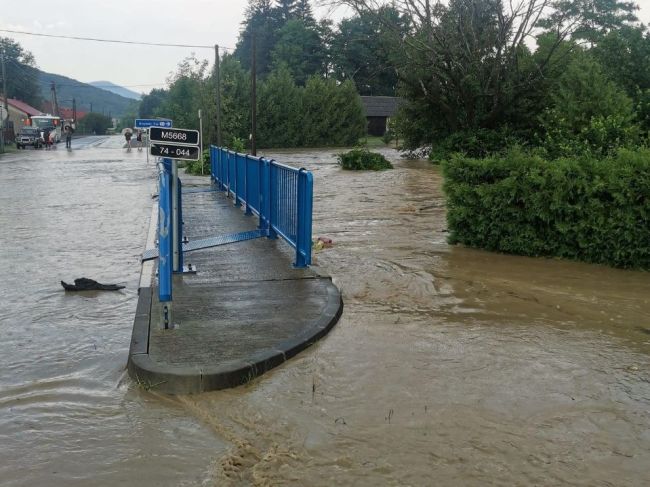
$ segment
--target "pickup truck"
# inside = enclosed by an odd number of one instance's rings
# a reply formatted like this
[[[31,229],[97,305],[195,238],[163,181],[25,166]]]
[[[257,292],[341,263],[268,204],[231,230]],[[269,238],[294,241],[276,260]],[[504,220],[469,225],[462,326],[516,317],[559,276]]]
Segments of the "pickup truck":
[[[40,148],[43,142],[42,141],[40,132],[37,128],[29,127],[22,127],[16,137],[16,147],[19,149],[23,148],[23,150],[27,146],[31,146],[35,148]]]

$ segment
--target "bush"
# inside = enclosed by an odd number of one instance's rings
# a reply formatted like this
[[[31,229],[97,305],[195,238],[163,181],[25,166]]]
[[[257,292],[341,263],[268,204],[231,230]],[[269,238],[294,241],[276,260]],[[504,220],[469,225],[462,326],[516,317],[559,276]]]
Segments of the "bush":
[[[208,149],[205,149],[202,154],[202,156],[199,160],[195,161],[186,161],[184,165],[185,171],[187,174],[198,175],[206,175],[210,174],[210,154]]]
[[[246,147],[243,139],[242,139],[238,137],[233,137],[232,141],[229,147],[232,151],[240,153],[246,153]]]
[[[504,151],[506,147],[512,146],[517,144],[518,140],[506,126],[498,130],[484,129],[478,129],[456,132],[439,141],[433,145],[428,157],[433,163],[439,163],[449,158],[455,153],[459,153],[469,157],[482,158],[486,156]]]
[[[362,148],[358,148],[338,156],[339,163],[343,169],[352,170],[378,170],[391,169],[393,166],[384,156],[378,153],[374,153]]]
[[[501,157],[492,157],[481,160],[457,155],[443,163],[448,212],[447,217],[450,233],[449,241],[490,250],[532,256],[554,256],[627,268],[650,269],[650,227],[647,223],[650,212],[650,149],[631,150],[621,149],[614,156],[602,159],[591,158],[547,160],[514,149]]]

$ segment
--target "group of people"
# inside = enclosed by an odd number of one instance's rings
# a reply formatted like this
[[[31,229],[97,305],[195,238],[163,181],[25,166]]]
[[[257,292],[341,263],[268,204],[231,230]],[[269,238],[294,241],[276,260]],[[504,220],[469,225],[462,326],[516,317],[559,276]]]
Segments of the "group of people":
[[[126,144],[127,152],[131,151],[132,145],[131,141],[133,135],[131,131],[130,130],[126,130],[124,134],[126,140]],[[136,139],[138,151],[142,151],[142,140],[143,142],[142,134],[142,130],[138,130],[136,134]]]
[[[56,130],[52,127],[45,127],[43,130],[43,143],[45,147],[45,150],[49,150],[55,146],[56,140]],[[66,148],[71,149],[71,144],[72,136],[74,129],[69,125],[64,126],[64,131],[66,143]]]

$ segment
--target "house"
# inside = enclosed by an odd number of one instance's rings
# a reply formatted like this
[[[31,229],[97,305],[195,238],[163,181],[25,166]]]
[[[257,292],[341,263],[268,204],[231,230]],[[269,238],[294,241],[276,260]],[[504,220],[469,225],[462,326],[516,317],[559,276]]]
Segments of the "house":
[[[41,115],[40,111],[24,102],[16,99],[9,98],[7,102],[9,114],[9,127],[13,127],[13,133],[17,134],[21,127],[25,124],[25,120],[34,115]],[[0,104],[4,105],[4,99],[0,98]]]
[[[402,100],[398,97],[382,96],[361,96],[361,98],[368,124],[368,135],[383,136],[387,129],[389,119],[396,114],[399,106]]]
[[[76,112],[76,120],[73,114],[75,114],[72,108],[63,107],[59,107],[59,115],[65,120],[73,120],[76,122],[84,118],[87,112],[78,110]]]

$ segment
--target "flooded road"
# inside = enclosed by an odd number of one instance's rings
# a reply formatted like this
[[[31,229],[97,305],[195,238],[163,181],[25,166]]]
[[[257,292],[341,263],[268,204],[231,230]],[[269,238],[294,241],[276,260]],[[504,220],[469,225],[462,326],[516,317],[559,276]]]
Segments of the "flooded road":
[[[62,143],[56,150],[25,150],[0,158],[0,267],[3,271],[0,283],[0,363],[0,486],[29,486],[200,485],[216,452],[226,445],[176,403],[143,392],[126,378],[125,368],[137,298],[141,255],[149,223],[156,172],[154,164],[146,165],[144,152],[123,152],[120,138],[92,137],[73,140],[74,151],[68,153]],[[59,280],[71,281],[83,275],[104,282],[127,285],[123,291],[98,293],[64,293]]]
[[[440,170],[424,162],[399,160],[395,152],[385,151],[397,168],[380,173],[340,171],[331,150],[266,154],[313,171],[315,180],[314,235],[333,238],[334,246],[315,254],[316,268],[332,276],[344,295],[345,309],[341,320],[323,340],[280,367],[241,388],[168,399],[140,389],[124,376],[139,274],[139,255],[145,242],[156,172],[137,151],[125,155],[116,139],[87,139],[85,150],[19,153],[0,159],[0,233],[1,297],[0,340],[0,485],[212,485],[381,486],[478,485],[649,485],[650,473],[650,274],[563,261],[506,256],[448,245]],[[83,276],[128,285],[125,291],[85,296],[63,293],[57,281]]]

